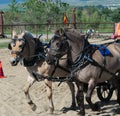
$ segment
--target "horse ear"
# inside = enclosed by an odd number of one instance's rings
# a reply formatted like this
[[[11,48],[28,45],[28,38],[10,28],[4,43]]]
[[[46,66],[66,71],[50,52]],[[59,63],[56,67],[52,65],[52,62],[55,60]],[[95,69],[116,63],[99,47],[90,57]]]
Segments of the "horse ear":
[[[27,31],[23,31],[21,34],[22,38],[24,36]]]
[[[61,28],[57,30],[56,29],[55,34],[59,35],[63,35],[65,32],[66,31],[62,28]]]
[[[18,35],[14,29],[12,32],[12,38],[18,38]]]
[[[61,28],[60,30],[60,34],[63,35],[65,35],[66,29]]]

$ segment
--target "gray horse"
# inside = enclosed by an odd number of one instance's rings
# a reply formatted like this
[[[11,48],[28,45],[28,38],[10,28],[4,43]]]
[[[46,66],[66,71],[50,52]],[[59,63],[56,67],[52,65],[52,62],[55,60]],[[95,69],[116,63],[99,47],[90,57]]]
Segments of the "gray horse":
[[[116,84],[118,92],[117,96],[117,100],[120,105],[120,86],[119,82],[120,78],[119,74],[120,70],[120,44],[118,43],[113,43],[103,46],[99,46],[91,45],[86,38],[88,38],[86,36],[81,34],[75,30],[73,29],[65,29],[64,31],[58,30],[55,33],[50,42],[50,49],[47,54],[46,61],[50,64],[55,64],[53,63],[58,61],[62,56],[66,54],[69,62],[71,63],[71,75],[68,75],[68,77],[73,79],[74,80],[78,88],[77,95],[77,101],[78,105],[80,108],[79,114],[81,115],[85,115],[84,104],[83,84],[82,82],[86,83],[88,84],[88,88],[86,96],[86,100],[89,104],[93,111],[99,110],[99,107],[97,103],[93,104],[91,100],[91,96],[93,91],[95,87],[98,83],[105,82],[106,80],[110,80],[112,79]],[[101,49],[101,51],[99,50],[97,49]],[[102,53],[103,51],[103,55]]]
[[[33,111],[34,110],[36,109],[36,106],[31,99],[30,95],[29,94],[29,88],[33,85],[36,80],[33,75],[33,71],[38,72],[42,75],[45,76],[51,76],[51,75],[54,70],[54,65],[48,65],[45,60],[45,51],[44,47],[40,41],[39,40],[39,39],[33,37],[32,34],[26,31],[18,35],[14,30],[13,33],[13,38],[9,44],[8,45],[9,50],[10,48],[11,53],[10,62],[12,66],[17,66],[17,65],[20,61],[21,63],[25,68],[28,72],[28,76],[27,81],[24,88],[24,92],[28,101],[28,103],[31,107]],[[49,111],[51,114],[54,110],[54,107],[52,97],[52,82],[45,79],[45,81],[44,81],[46,86],[47,94],[49,101]],[[75,94],[74,87],[73,83],[69,82],[67,82],[71,91],[72,97],[72,103],[71,107],[73,108],[76,106],[75,101]],[[57,76],[59,75],[64,77],[69,73],[59,68],[57,68],[54,73],[53,76]],[[67,66],[66,61],[66,56],[62,56],[65,58],[62,60],[60,60],[60,62],[61,66],[65,67]]]

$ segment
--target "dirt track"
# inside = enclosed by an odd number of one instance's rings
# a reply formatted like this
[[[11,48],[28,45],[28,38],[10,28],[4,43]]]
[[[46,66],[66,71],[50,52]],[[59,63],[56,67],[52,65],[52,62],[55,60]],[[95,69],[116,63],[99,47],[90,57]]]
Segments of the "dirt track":
[[[24,94],[22,90],[23,90],[24,85],[27,78],[27,73],[21,65],[15,66],[17,67],[12,67],[9,62],[9,53],[8,49],[4,49],[0,50],[0,59],[2,62],[2,63],[4,74],[7,78],[0,79],[0,116],[52,116],[49,114],[47,114],[48,104],[45,87],[43,82],[36,82],[32,87],[30,90],[30,94],[34,102],[37,106],[37,110],[34,112],[32,111],[28,105]],[[53,116],[77,116],[77,111],[72,111],[68,110],[66,113],[62,113],[62,111],[59,111],[64,107],[69,107],[71,100],[70,92],[66,84],[64,83],[61,84],[60,87],[57,87],[58,83],[53,83],[53,97],[55,109]],[[95,112],[91,111],[91,110],[86,102],[85,103],[86,112],[86,116],[97,116],[95,115],[104,116],[114,116],[112,115],[119,116],[120,114],[120,108],[118,104],[116,103],[116,99],[115,92],[113,95],[111,101],[110,101],[107,103],[100,102],[97,96],[95,91],[92,97],[92,101],[97,101],[99,102],[101,107],[101,111],[99,112]]]

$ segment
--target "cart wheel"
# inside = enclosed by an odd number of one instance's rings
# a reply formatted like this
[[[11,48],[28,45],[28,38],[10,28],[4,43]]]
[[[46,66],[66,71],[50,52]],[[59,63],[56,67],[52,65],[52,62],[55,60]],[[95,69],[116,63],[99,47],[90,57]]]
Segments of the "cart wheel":
[[[97,94],[98,98],[102,101],[109,101],[111,99],[114,89],[109,87],[111,86],[107,83],[104,85],[98,86],[97,89]]]

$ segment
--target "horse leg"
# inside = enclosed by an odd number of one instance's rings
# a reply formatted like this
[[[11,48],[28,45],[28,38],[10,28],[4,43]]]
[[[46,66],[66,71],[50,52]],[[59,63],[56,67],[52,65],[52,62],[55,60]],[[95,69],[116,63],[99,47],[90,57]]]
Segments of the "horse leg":
[[[28,76],[28,78],[23,90],[24,92],[29,105],[30,105],[31,108],[34,112],[36,110],[36,106],[31,99],[29,94],[29,90],[31,86],[32,86],[35,81],[31,76]]]
[[[46,78],[45,81],[45,82],[47,94],[49,101],[49,108],[48,113],[53,113],[54,109],[54,107],[52,97],[52,82],[47,80]]]
[[[115,79],[113,82],[114,85],[116,85],[116,89],[117,101],[120,106],[120,79]]]
[[[79,82],[75,82],[77,86],[78,89],[77,92],[76,98],[78,106],[80,110],[78,114],[81,116],[85,116],[85,112],[84,103],[84,98],[83,87],[83,83]]]
[[[117,93],[116,91],[117,97],[117,101],[120,106],[120,84],[118,88],[117,86]]]
[[[88,84],[88,89],[86,95],[86,100],[90,106],[93,111],[98,111],[100,109],[97,103],[93,104],[91,100],[91,98],[93,91],[95,87],[95,83],[94,80],[90,80]]]
[[[68,86],[69,86],[72,97],[72,103],[70,107],[70,109],[75,110],[76,108],[75,93],[75,88],[73,83],[71,82],[67,82]]]

